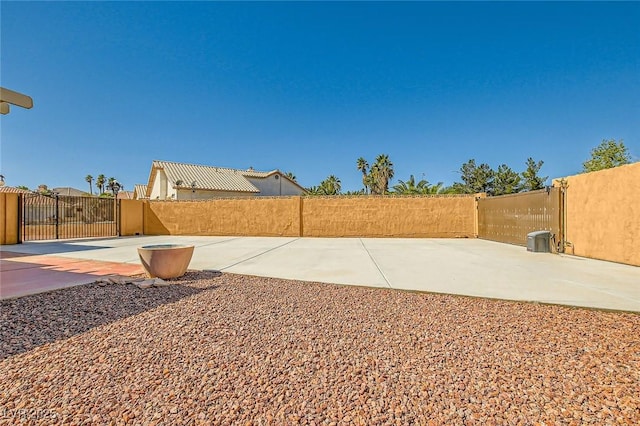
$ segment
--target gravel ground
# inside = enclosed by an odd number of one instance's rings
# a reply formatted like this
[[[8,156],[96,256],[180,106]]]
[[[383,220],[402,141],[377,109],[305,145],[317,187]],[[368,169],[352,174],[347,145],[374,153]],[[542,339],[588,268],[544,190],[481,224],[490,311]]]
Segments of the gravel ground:
[[[168,287],[140,289],[132,285],[90,285],[0,302],[0,423],[65,424],[397,424],[466,424],[640,424],[640,315],[525,303],[302,282],[224,274],[190,272]]]

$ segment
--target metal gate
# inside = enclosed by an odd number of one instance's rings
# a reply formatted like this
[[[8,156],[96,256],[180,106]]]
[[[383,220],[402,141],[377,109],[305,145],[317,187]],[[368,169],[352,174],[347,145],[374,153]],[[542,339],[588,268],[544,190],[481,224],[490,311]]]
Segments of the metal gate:
[[[549,188],[541,190],[478,199],[478,238],[513,244],[527,246],[527,234],[534,231],[545,230],[550,231],[554,236],[555,245],[558,246],[563,239],[562,232],[562,209],[561,188]]]
[[[119,235],[119,201],[113,198],[87,197],[35,194],[22,194],[20,217],[21,215],[20,240],[25,241],[115,236]]]

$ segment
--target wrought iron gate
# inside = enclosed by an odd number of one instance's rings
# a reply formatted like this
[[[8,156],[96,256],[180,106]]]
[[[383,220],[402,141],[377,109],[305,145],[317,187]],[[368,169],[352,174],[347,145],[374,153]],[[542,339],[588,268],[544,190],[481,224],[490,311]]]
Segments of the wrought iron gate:
[[[86,197],[34,194],[22,194],[20,217],[21,215],[20,240],[25,241],[63,239],[90,237],[117,236],[119,232],[119,201],[113,198]]]
[[[562,231],[562,209],[561,188],[551,187],[547,189],[501,196],[482,198],[478,200],[478,238],[526,246],[528,233],[535,231],[544,230],[550,231],[554,235],[556,246],[563,240]]]

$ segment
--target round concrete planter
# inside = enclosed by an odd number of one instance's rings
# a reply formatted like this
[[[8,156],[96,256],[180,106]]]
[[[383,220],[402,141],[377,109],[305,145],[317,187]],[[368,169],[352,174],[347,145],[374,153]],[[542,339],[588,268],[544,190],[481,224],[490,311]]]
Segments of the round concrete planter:
[[[144,268],[151,277],[156,277],[164,279],[179,277],[185,273],[189,265],[194,249],[194,245],[170,244],[161,244],[159,245],[151,245],[139,247],[137,250],[142,264]]]

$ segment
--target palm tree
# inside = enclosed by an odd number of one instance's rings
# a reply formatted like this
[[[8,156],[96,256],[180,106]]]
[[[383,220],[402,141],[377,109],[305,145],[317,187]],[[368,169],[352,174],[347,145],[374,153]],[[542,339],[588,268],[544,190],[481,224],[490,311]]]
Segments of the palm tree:
[[[114,177],[110,177],[108,180],[107,189],[110,190],[113,196],[116,196],[117,192],[124,188],[124,185],[120,184]]]
[[[89,175],[86,176],[85,179],[86,182],[89,183],[90,189],[90,195],[94,195],[92,194],[92,190],[93,176],[89,174]]]
[[[323,181],[320,185],[322,192],[326,195],[339,195],[341,188],[341,180],[334,175],[330,175],[328,178]]]
[[[434,185],[430,185],[426,188],[426,192],[423,193],[425,194],[434,195],[444,193],[443,191],[445,190],[443,182],[438,182],[438,183]]]
[[[417,194],[426,194],[429,189],[429,182],[423,179],[416,184],[414,176],[410,174],[410,178],[405,182],[401,180],[398,181],[398,184],[393,186],[393,189],[395,193],[406,195]]]
[[[364,191],[366,195],[367,194],[367,190],[369,187],[370,179],[368,179],[368,171],[369,165],[367,161],[362,157],[361,157],[357,159],[357,169],[362,172],[363,176],[362,179],[364,187]]]
[[[99,190],[100,194],[104,193],[105,177],[103,174],[99,174],[96,180],[96,185]]]
[[[394,175],[393,164],[389,159],[388,155],[384,154],[380,154],[376,159],[376,161],[372,167],[372,175],[374,179],[377,194],[384,194],[388,193],[388,185],[389,181]]]
[[[313,186],[305,189],[307,189],[307,194],[310,195],[324,195],[322,192],[322,188],[319,186]]]
[[[107,183],[106,188],[112,192],[113,195],[114,190],[114,186],[116,182],[116,179],[113,177],[109,177]]]
[[[286,177],[295,182],[296,181],[296,177],[292,172],[288,172],[285,174],[285,178]]]

